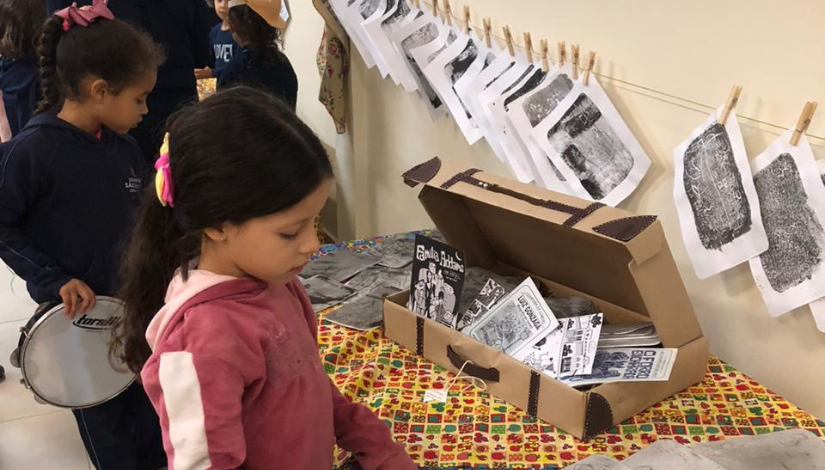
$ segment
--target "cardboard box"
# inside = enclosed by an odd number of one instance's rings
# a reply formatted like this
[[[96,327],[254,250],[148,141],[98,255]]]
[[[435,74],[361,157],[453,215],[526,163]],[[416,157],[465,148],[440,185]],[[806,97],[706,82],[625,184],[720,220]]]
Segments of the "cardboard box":
[[[403,292],[387,298],[384,305],[385,336],[455,373],[469,359],[465,373],[483,378],[494,395],[584,440],[641,412],[652,405],[702,380],[708,359],[708,347],[671,254],[661,224],[655,216],[638,216],[626,211],[564,195],[475,170],[458,171],[435,158],[410,170],[403,176],[408,186],[424,185],[418,198],[449,244],[465,252],[467,266],[478,266],[504,274],[518,274],[539,279],[557,296],[581,296],[591,299],[604,313],[606,322],[618,324],[653,320],[664,347],[679,349],[669,382],[607,383],[583,392],[567,386],[470,337],[411,312],[405,306],[410,292]]]

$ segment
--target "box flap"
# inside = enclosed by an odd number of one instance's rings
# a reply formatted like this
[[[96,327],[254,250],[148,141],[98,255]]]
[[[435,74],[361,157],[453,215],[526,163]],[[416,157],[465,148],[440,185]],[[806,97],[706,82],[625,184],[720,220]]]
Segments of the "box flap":
[[[640,265],[667,247],[660,224],[655,216],[638,216],[630,212],[587,201],[479,171],[454,168],[437,157],[412,169],[403,176],[409,186],[425,185],[420,194],[420,201],[448,242],[465,253],[469,265],[491,269],[500,263],[518,267],[529,272],[601,298],[640,313],[647,313],[647,308],[630,266]]]

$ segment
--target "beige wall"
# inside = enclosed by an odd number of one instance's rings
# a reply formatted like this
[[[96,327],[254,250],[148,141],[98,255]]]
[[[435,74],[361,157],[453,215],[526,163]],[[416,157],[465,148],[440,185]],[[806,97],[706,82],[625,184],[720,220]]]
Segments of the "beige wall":
[[[599,54],[597,72],[712,106],[723,104],[733,83],[745,86],[737,114],[785,126],[793,124],[807,99],[825,104],[825,65],[820,52],[825,36],[821,27],[825,6],[822,2],[750,0],[616,0],[606,1],[584,0],[474,0],[470,3],[478,25],[482,16],[492,16],[496,33],[506,22],[520,39],[522,30],[532,31],[535,43],[540,39],[581,43],[583,50],[595,49]],[[746,264],[704,281],[697,280],[686,255],[671,194],[673,181],[672,151],[710,111],[604,78],[600,81],[654,162],[641,187],[621,206],[631,210],[659,215],[713,352],[820,417],[825,417],[825,334],[818,332],[806,307],[774,320],[769,317]],[[431,224],[416,200],[416,192],[401,184],[400,173],[432,155],[502,174],[508,174],[483,141],[470,148],[449,118],[432,122],[422,100],[381,78],[376,70],[366,70],[356,53],[352,68],[353,130],[348,139],[336,139],[336,150],[346,155],[346,171],[338,173],[350,202],[342,211],[347,225],[341,235],[369,236],[424,227]],[[316,82],[301,69],[300,113],[326,137],[327,119],[307,97]],[[748,153],[754,158],[780,132],[774,128],[742,120]],[[303,55],[314,49],[316,36],[308,35],[309,44],[298,44],[291,36],[287,51],[294,64],[307,60]],[[820,111],[809,132],[825,136],[825,119]],[[812,139],[818,158],[825,158],[825,141]],[[319,17],[301,19],[315,35]],[[301,9],[312,10],[307,6],[294,6],[297,21]],[[455,1],[453,11],[461,11],[464,2]]]

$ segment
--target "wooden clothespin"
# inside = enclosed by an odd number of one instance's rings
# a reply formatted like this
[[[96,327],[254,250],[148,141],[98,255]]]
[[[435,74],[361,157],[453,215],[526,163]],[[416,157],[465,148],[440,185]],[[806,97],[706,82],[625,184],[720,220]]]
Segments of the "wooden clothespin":
[[[505,25],[503,28],[504,35],[508,50],[511,56],[515,58],[515,52],[513,40],[511,32],[509,26]]]
[[[595,62],[596,54],[594,51],[590,51],[588,56],[587,63],[582,79],[583,86],[587,86],[589,84],[589,80],[590,74],[594,66]]]
[[[492,47],[492,39],[491,41],[492,34],[492,30],[491,21],[489,17],[482,20],[483,26],[484,35],[485,43],[488,49]]]
[[[566,62],[566,45],[564,41],[558,43],[558,53],[559,57],[558,62],[559,66],[563,66]]]
[[[416,9],[420,9],[420,0],[412,0],[414,5]]]
[[[798,143],[800,138],[806,131],[809,126],[818,104],[817,102],[807,102],[800,116],[795,129],[790,140],[791,145],[796,146]]]
[[[471,26],[471,14],[469,5],[465,5],[464,8],[464,33],[468,35],[470,34]]]
[[[724,125],[731,111],[734,109],[738,102],[738,100],[742,90],[742,87],[736,84],[732,89],[727,101],[724,109],[718,120],[718,124],[725,126]]]
[[[549,63],[549,49],[548,42],[545,38],[540,41],[541,57],[543,70],[547,72],[550,70]]]
[[[571,61],[573,70],[572,71],[572,77],[574,80],[578,79],[579,73],[580,46],[576,44],[577,45],[571,45],[571,53],[572,57]]]
[[[437,0],[432,0],[432,13],[434,17],[439,18],[439,1]]]
[[[449,26],[452,26],[452,12],[450,2],[449,0],[444,0],[444,15],[446,19],[446,21]]]
[[[528,32],[524,32],[523,34],[526,53],[528,63],[533,63],[533,47],[531,34]]]

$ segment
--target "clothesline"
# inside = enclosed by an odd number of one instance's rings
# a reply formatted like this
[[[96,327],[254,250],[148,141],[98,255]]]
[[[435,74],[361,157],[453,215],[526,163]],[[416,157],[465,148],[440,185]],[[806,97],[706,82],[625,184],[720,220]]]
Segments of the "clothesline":
[[[719,106],[713,106],[694,100],[676,95],[650,87],[624,80],[605,74],[592,71],[591,73],[603,79],[605,79],[628,86],[663,97],[689,104],[704,111],[714,112]],[[737,113],[739,119],[747,121],[771,128],[775,129],[779,134],[787,130],[790,126],[783,126]],[[806,133],[807,138],[818,140],[825,144],[825,137],[813,134]],[[465,19],[451,12],[450,17],[460,24],[466,24]],[[508,40],[504,37],[491,32],[490,37],[506,44]],[[479,26],[471,21],[470,27],[481,32],[480,36],[483,37],[484,26]],[[442,17],[447,15],[446,10],[440,2],[438,10]],[[513,41],[513,46],[519,49],[526,51],[526,47]],[[432,2],[425,0],[419,3],[428,6],[432,11]],[[541,57],[541,51],[532,50],[535,57]],[[666,100],[661,100],[671,104],[684,107],[684,105],[670,102]],[[551,63],[555,64],[557,60],[547,57]],[[700,110],[693,109],[695,112]],[[580,67],[580,70],[585,70]]]

